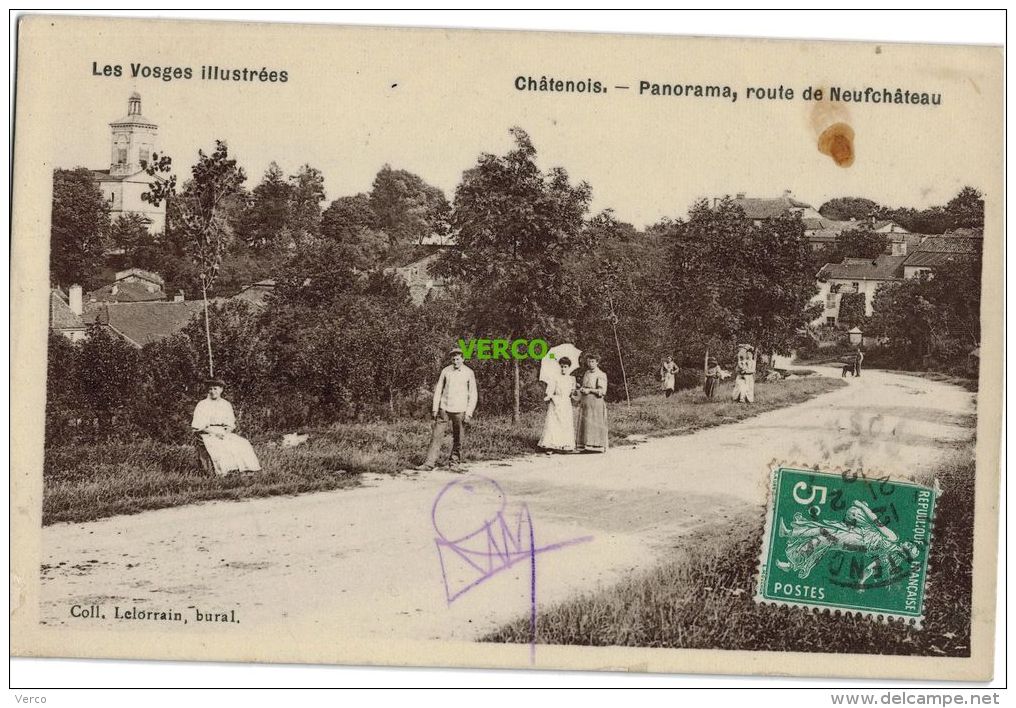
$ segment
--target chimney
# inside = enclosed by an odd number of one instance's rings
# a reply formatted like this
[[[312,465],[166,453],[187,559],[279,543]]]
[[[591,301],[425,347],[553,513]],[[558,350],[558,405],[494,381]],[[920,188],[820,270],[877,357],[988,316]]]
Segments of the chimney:
[[[68,292],[69,306],[73,313],[79,316],[83,313],[82,299],[82,287],[79,285],[71,285]]]

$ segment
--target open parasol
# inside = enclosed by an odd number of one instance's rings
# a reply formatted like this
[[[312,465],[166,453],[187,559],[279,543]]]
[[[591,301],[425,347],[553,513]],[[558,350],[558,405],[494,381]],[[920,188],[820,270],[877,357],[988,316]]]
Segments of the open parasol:
[[[549,349],[546,356],[541,361],[539,377],[540,381],[546,383],[550,380],[551,376],[561,369],[559,363],[562,358],[567,357],[571,362],[570,366],[567,368],[566,373],[570,373],[578,367],[579,359],[582,352],[570,343],[564,343],[555,346]]]

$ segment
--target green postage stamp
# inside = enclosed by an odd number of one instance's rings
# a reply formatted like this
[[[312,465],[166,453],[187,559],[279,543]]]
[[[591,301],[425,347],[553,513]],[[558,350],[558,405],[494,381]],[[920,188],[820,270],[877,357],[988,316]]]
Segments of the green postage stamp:
[[[863,471],[835,473],[779,467],[773,469],[756,596],[758,602],[826,609],[862,614],[882,620],[901,619],[919,629],[923,618],[931,536],[937,491],[914,483],[867,476]]]

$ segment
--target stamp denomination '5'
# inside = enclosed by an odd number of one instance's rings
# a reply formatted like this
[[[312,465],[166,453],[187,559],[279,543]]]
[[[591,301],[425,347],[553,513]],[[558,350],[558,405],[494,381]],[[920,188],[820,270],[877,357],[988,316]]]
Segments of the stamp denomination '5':
[[[756,601],[856,612],[885,619],[905,619],[919,629],[923,617],[928,560],[936,491],[913,483],[890,481],[889,477],[869,478],[862,472],[829,473],[780,467],[774,471],[756,595]]]

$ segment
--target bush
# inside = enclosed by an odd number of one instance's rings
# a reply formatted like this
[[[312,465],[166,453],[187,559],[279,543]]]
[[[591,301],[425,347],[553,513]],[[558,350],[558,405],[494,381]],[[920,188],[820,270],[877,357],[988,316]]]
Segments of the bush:
[[[866,296],[865,293],[848,293],[841,294],[839,310],[838,322],[846,328],[849,329],[863,324],[865,319]]]

